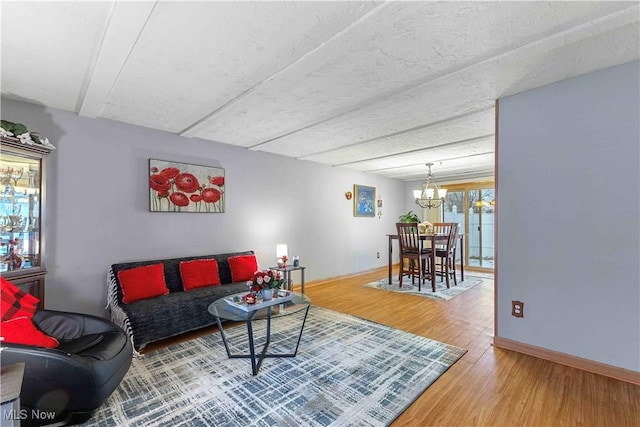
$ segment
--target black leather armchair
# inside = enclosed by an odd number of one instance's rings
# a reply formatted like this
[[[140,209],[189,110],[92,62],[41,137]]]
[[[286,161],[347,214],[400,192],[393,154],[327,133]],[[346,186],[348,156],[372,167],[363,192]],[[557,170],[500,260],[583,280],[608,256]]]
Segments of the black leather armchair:
[[[3,343],[0,357],[2,366],[25,361],[25,371],[20,398],[23,414],[27,414],[26,419],[21,420],[23,425],[38,425],[56,423],[73,424],[82,422],[90,418],[118,386],[131,364],[133,352],[131,343],[124,331],[112,322],[96,316],[47,310],[38,310],[33,317],[33,321],[39,329],[58,340],[61,344],[56,348],[46,348],[24,345]],[[55,413],[55,420],[48,419],[44,422],[31,415],[44,412]]]

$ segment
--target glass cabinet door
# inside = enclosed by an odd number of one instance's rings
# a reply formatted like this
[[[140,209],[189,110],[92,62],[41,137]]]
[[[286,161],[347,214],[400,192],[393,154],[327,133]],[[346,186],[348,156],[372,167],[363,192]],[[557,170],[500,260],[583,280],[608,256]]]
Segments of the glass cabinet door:
[[[4,146],[0,158],[0,272],[28,269],[41,266],[41,256],[40,252],[41,238],[40,228],[41,222],[41,184],[42,158],[32,157],[24,154],[5,151]]]

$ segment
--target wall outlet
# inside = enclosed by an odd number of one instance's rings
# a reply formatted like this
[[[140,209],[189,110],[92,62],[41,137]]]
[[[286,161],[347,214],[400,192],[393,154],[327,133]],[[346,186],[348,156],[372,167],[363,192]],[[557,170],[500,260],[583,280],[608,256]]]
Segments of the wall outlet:
[[[379,260],[380,257],[380,252],[376,252],[378,253],[376,255]]]
[[[514,301],[516,300],[512,301],[512,316],[521,318],[524,317],[524,303],[520,301]]]

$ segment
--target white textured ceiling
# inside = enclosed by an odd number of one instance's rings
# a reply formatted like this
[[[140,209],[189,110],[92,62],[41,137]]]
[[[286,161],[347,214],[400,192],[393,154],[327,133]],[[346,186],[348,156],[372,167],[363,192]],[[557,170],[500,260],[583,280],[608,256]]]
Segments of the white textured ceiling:
[[[2,96],[75,112],[83,116],[111,119],[184,135],[405,180],[425,178],[427,161],[435,163],[433,171],[438,181],[456,181],[492,176],[494,161],[494,104],[496,99],[585,73],[640,59],[639,2],[403,2],[291,1],[281,2],[129,1],[1,2]]]

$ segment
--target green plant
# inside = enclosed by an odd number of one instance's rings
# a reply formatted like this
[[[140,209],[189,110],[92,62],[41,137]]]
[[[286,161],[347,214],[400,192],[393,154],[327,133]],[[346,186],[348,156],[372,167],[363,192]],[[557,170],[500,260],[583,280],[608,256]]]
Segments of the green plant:
[[[399,222],[411,223],[414,222],[420,223],[421,221],[417,214],[412,212],[411,210],[405,214],[399,216]]]
[[[40,137],[36,132],[29,132],[24,124],[1,120],[0,123],[0,136],[17,138],[21,143],[29,145],[40,144],[52,149],[56,147],[52,145],[47,138]]]

